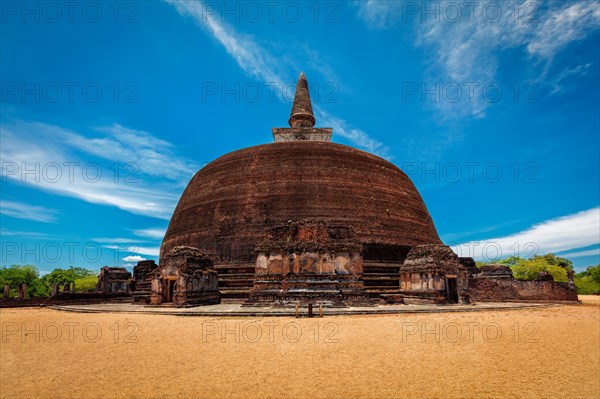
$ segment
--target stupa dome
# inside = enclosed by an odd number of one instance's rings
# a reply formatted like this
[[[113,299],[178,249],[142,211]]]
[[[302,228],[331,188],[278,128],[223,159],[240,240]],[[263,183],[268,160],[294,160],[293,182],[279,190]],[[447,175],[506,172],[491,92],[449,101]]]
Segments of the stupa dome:
[[[224,155],[202,168],[192,179],[185,190],[174,212],[162,245],[161,255],[176,246],[190,246],[203,249],[215,255],[218,261],[250,261],[254,254],[254,247],[271,227],[308,219],[342,223],[353,228],[359,241],[368,246],[393,247],[410,247],[418,245],[441,243],[430,215],[420,195],[408,176],[393,164],[377,156],[348,146],[323,141],[296,140],[249,147]]]

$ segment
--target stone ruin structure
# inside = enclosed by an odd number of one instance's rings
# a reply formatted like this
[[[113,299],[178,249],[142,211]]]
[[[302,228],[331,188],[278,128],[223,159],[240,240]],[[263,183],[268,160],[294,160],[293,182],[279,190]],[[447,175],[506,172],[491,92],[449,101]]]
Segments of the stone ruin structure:
[[[131,292],[130,285],[131,273],[126,268],[120,267],[112,267],[104,266],[100,271],[96,288],[96,292],[106,294],[128,294]],[[70,290],[65,286],[64,292]]]
[[[481,278],[508,279],[512,279],[513,275],[512,270],[507,266],[499,264],[488,264],[479,268],[478,272],[474,273],[474,276]]]
[[[574,273],[571,269],[567,272],[569,280],[569,283],[555,282],[553,276],[545,271],[539,273],[535,281],[525,281],[514,279],[512,271],[509,267],[498,264],[483,265],[477,272],[470,275],[469,280],[469,293],[471,298],[476,301],[492,301],[497,302],[508,301],[565,302],[574,302],[578,301],[577,293],[573,279]]]
[[[138,262],[136,266],[133,269],[133,277],[130,284],[131,285],[133,301],[135,303],[141,303],[148,304],[150,303],[153,272],[158,268],[154,260],[144,260]]]
[[[575,290],[552,281],[519,282],[500,269],[477,269],[472,258],[460,258],[442,243],[422,198],[409,177],[393,164],[375,155],[348,146],[331,143],[332,128],[316,128],[306,78],[300,74],[288,127],[272,129],[274,142],[242,149],[224,155],[205,166],[191,179],[178,203],[161,246],[159,267],[152,273],[151,303],[172,302],[181,305],[216,302],[217,294],[226,301],[254,304],[283,305],[307,301],[339,306],[365,302],[367,295],[373,302],[412,303],[450,303],[517,299],[528,300],[576,300]],[[179,247],[197,248],[198,254],[176,255]]]
[[[362,247],[351,228],[340,223],[328,223],[324,221],[304,221],[294,222],[290,221],[287,225],[272,227],[267,233],[265,239],[256,245],[256,263],[254,283],[247,304],[252,305],[268,304],[289,305],[306,302],[318,302],[324,306],[366,305],[370,304],[368,294],[361,279],[363,270]]]
[[[155,305],[170,303],[177,307],[181,307],[216,304],[220,303],[220,295],[218,289],[218,274],[214,268],[212,259],[199,249],[185,246],[179,246],[173,248],[164,258],[159,267],[152,272],[150,304]]]
[[[409,252],[404,262],[400,268],[400,289],[406,303],[458,303],[459,299],[463,303],[469,303],[467,269],[460,261],[457,255],[447,246],[434,244],[414,246]]]

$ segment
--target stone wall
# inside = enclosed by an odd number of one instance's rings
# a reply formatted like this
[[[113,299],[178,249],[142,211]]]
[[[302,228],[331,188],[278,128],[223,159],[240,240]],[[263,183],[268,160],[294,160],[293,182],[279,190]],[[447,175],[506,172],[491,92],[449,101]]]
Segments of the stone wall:
[[[275,143],[282,142],[302,140],[313,141],[319,141],[330,142],[332,135],[332,128],[299,127],[293,128],[273,128],[272,130]]]
[[[106,294],[118,293],[129,294],[131,291],[130,287],[131,273],[124,268],[120,267],[110,267],[106,266],[100,269],[98,278],[98,282],[96,287],[96,291]]]
[[[553,281],[526,281],[504,278],[469,278],[469,295],[472,301],[487,302],[521,301],[544,302],[574,302],[578,301],[576,289],[568,283],[557,283]]]
[[[197,248],[184,246],[175,248],[162,259],[160,266],[152,272],[150,303],[154,305],[158,305],[168,302],[177,307],[181,307],[216,304],[220,303],[221,298],[218,288],[218,274],[213,265],[211,258],[205,253]]]
[[[133,270],[132,288],[133,300],[134,303],[150,303],[152,274],[158,267],[154,260],[145,260],[143,261],[139,261]]]
[[[363,261],[361,253],[361,245],[356,239],[353,229],[340,223],[330,223],[320,220],[306,220],[275,227],[265,232],[266,238],[257,245],[257,254],[254,283],[246,305],[275,304],[285,306],[301,302],[318,302],[326,306],[344,306],[348,304],[370,304],[368,296],[361,278],[363,270]]]
[[[423,245],[413,247],[408,254],[404,264],[400,266],[400,293],[404,295],[406,303],[445,303],[468,302],[468,282],[467,269],[460,261],[458,257],[447,245]]]

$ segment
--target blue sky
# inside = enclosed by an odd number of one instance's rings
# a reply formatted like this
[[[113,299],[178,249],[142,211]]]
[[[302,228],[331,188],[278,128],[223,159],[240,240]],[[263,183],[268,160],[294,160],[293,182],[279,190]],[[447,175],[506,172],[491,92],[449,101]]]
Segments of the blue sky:
[[[333,127],[333,140],[381,155],[406,171],[422,194],[442,239],[461,255],[486,260],[504,256],[554,252],[571,258],[578,269],[600,262],[600,91],[599,72],[600,10],[597,1],[534,2],[419,2],[403,1],[323,2],[141,2],[82,2],[72,8],[61,3],[2,2],[1,18],[1,211],[2,265],[31,262],[44,271],[71,265],[98,268],[106,264],[132,266],[138,259],[157,259],[160,243],[177,200],[192,175],[203,165],[234,149],[271,142],[271,127],[286,127],[295,83],[301,70],[307,74],[318,126]]]

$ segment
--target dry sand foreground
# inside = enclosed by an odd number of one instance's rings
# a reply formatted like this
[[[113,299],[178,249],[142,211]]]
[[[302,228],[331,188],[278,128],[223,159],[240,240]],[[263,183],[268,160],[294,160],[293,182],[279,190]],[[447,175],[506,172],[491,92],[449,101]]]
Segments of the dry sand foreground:
[[[79,314],[46,309],[0,309],[2,336],[0,354],[0,398],[63,398],[132,397],[225,398],[275,397],[312,398],[353,397],[463,398],[549,397],[556,398],[600,398],[600,302],[596,296],[583,305],[504,311],[402,315],[329,317],[320,319],[266,318],[219,318],[116,314]]]

